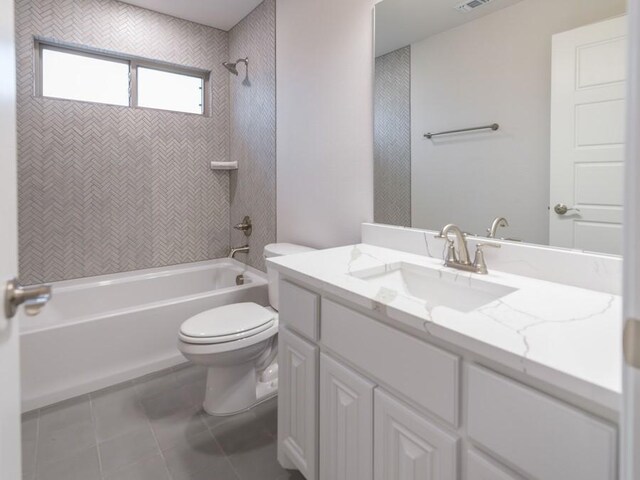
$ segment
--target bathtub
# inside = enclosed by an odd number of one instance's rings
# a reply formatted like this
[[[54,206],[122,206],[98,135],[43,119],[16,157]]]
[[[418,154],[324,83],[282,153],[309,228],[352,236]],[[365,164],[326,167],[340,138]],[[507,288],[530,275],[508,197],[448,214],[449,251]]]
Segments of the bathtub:
[[[192,315],[207,309],[231,303],[252,301],[262,305],[269,305],[266,275],[229,258],[216,260],[53,283],[53,298],[37,317],[24,317],[20,327],[22,395],[22,410],[27,411],[106,387],[185,362],[177,347],[178,330],[181,323]],[[236,286],[236,276],[244,274],[245,284]]]

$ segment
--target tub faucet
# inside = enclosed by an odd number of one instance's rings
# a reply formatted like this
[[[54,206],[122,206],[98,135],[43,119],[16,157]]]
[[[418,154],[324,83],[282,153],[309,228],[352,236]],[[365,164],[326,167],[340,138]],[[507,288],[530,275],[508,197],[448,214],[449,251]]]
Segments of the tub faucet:
[[[233,259],[237,253],[249,253],[249,245],[245,245],[240,247],[231,248],[228,258],[232,258]]]

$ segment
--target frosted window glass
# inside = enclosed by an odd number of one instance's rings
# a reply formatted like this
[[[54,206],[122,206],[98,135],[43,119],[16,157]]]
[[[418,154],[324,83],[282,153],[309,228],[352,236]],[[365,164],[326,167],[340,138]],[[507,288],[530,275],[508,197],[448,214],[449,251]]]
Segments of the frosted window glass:
[[[138,106],[159,109],[199,114],[203,114],[203,78],[174,73],[142,67],[138,67],[137,77],[138,81]]]
[[[129,105],[129,63],[107,60],[69,52],[64,52],[42,48],[42,96],[101,103],[125,106]]]

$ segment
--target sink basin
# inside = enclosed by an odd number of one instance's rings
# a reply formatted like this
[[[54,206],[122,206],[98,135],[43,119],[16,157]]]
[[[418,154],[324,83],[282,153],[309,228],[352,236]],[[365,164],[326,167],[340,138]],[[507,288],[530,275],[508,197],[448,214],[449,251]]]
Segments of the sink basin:
[[[425,302],[430,309],[440,306],[447,307],[465,313],[471,311],[501,298],[516,291],[516,289],[481,279],[474,275],[471,281],[468,274],[445,271],[403,262],[378,267],[350,272],[351,275],[365,281],[371,286],[383,288],[394,291],[401,295],[418,299]]]

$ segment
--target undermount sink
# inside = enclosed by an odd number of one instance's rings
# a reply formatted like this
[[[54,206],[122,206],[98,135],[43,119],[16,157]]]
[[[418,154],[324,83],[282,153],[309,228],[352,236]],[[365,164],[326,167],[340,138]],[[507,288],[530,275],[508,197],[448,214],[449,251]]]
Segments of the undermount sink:
[[[426,302],[428,308],[443,306],[465,313],[497,300],[516,291],[516,289],[481,279],[474,275],[471,281],[468,274],[460,274],[403,262],[399,262],[379,267],[350,272],[350,275],[365,281],[370,285],[394,291],[401,295],[418,299]]]

